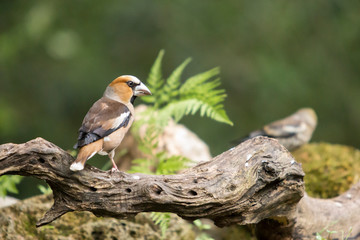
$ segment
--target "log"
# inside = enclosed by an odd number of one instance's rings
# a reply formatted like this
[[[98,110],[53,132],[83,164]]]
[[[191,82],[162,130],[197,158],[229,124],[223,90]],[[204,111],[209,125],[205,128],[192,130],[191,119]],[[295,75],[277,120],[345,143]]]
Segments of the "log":
[[[236,224],[245,225],[255,225],[258,239],[300,239],[313,238],[314,231],[321,231],[323,222],[318,223],[317,219],[326,219],[330,216],[339,217],[340,212],[333,209],[339,199],[347,209],[346,214],[358,213],[360,197],[358,188],[349,189],[352,199],[342,196],[336,200],[332,199],[328,200],[314,199],[304,195],[304,174],[301,167],[287,150],[275,140],[264,137],[257,137],[244,142],[208,161],[175,175],[158,175],[130,174],[123,172],[102,171],[86,164],[84,171],[76,172],[69,171],[69,166],[74,160],[72,156],[57,146],[41,138],[37,138],[23,144],[15,144],[11,143],[0,145],[0,175],[9,174],[15,174],[27,176],[33,176],[46,181],[53,190],[54,204],[41,220],[36,223],[37,227],[50,223],[66,213],[74,211],[89,211],[98,216],[121,218],[132,217],[141,212],[172,212],[185,219],[190,220],[201,218],[207,218],[213,220],[216,225],[220,227]],[[352,236],[360,233],[354,222]],[[329,207],[324,201],[333,202]],[[322,215],[325,210],[327,215]]]
[[[306,193],[298,204],[297,209],[293,216],[288,216],[285,218],[271,218],[263,220],[256,225],[256,235],[258,239],[294,239],[298,240],[309,239],[315,239],[317,233],[324,232],[322,235],[325,239],[345,239],[348,234],[349,236],[348,240],[360,239],[360,182],[353,186],[350,190],[337,197],[329,199],[320,199],[309,197]],[[334,233],[331,233],[329,238],[326,230],[335,231]]]
[[[303,172],[299,164],[295,162],[288,151],[274,140],[261,137],[246,142],[216,157],[212,160],[196,166],[176,175],[156,175],[130,174],[123,172],[105,172],[88,165],[81,172],[73,172],[68,169],[74,159],[65,151],[40,137],[24,144],[5,144],[0,146],[0,175],[9,174],[30,175],[46,181],[53,190],[54,198],[54,205],[36,225],[41,226],[49,223],[64,214],[71,211],[90,211],[99,216],[107,216],[120,218],[131,217],[140,212],[158,211],[173,212],[186,219],[208,218],[213,220],[217,226],[224,226],[236,223],[245,224],[256,223],[263,219],[277,215],[285,215],[294,210],[297,203],[303,195]]]

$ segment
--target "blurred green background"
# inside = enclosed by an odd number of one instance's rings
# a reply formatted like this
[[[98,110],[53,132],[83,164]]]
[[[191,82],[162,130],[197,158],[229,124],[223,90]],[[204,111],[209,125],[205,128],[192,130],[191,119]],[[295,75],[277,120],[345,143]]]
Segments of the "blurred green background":
[[[232,127],[196,116],[188,117],[182,122],[209,144],[212,154],[216,155],[230,147],[230,142],[271,121],[287,116],[302,107],[313,107],[318,114],[319,124],[312,141],[324,141],[360,147],[360,78],[360,1],[327,0],[311,1],[269,1],[265,0],[251,1],[188,1],[141,0],[137,1],[34,1],[18,0],[0,2],[0,143],[14,142],[21,143],[40,136],[65,149],[71,149],[77,138],[77,131],[87,110],[102,94],[107,84],[119,75],[130,74],[145,80],[152,64],[160,49],[166,50],[163,66],[165,77],[188,56],[194,59],[185,72],[184,78],[217,66],[221,68],[222,87],[226,89],[228,96],[225,107],[231,120],[236,124]]]

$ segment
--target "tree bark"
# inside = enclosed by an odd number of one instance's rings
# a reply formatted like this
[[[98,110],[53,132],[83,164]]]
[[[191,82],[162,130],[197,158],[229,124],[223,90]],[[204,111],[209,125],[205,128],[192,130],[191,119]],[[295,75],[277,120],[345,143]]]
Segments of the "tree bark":
[[[320,231],[324,226],[318,221],[331,218],[346,219],[346,215],[340,218],[341,211],[333,208],[342,204],[348,215],[359,216],[359,186],[355,187],[346,195],[330,200],[313,199],[306,196],[302,199],[304,192],[303,172],[300,164],[296,162],[288,151],[275,140],[264,137],[258,137],[247,141],[223,153],[209,161],[198,165],[175,175],[156,175],[130,174],[122,172],[105,172],[88,165],[81,172],[73,172],[68,169],[74,158],[57,146],[41,138],[34,139],[24,144],[5,144],[0,146],[0,175],[7,174],[30,175],[46,181],[53,190],[54,204],[42,219],[38,221],[37,226],[48,224],[69,211],[89,211],[98,216],[121,218],[131,217],[140,212],[172,212],[185,219],[207,218],[213,220],[216,225],[221,227],[237,223],[242,225],[255,224],[258,239],[296,239],[313,238],[314,231]],[[360,231],[355,220],[352,224],[355,235]],[[349,216],[344,225],[351,221]]]

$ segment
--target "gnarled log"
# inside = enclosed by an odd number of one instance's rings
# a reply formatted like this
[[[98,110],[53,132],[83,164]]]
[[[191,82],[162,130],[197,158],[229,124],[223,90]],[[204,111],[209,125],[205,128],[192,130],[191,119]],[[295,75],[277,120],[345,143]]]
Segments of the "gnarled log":
[[[298,240],[311,239],[315,239],[316,233],[325,232],[321,235],[327,239],[328,235],[327,230],[332,231],[331,235],[329,239],[360,239],[360,181],[349,190],[343,194],[337,197],[329,199],[320,199],[309,197],[306,193],[304,196],[299,202],[295,213],[284,218],[272,218],[264,219],[256,225],[256,234],[259,239],[294,239]]]
[[[0,175],[9,174],[30,175],[46,181],[53,190],[54,205],[36,225],[41,226],[51,222],[68,212],[75,211],[89,211],[98,216],[107,216],[119,218],[131,217],[140,212],[156,211],[173,212],[185,219],[207,218],[212,219],[217,226],[227,226],[235,223],[243,225],[255,224],[257,239],[313,239],[315,234],[332,222],[336,222],[336,229],[346,231],[352,226],[351,239],[360,239],[360,182],[347,192],[333,199],[314,199],[304,194],[303,172],[300,165],[294,160],[289,152],[275,140],[264,137],[258,137],[247,141],[207,162],[200,164],[177,175],[162,175],[158,176],[139,174],[129,174],[122,172],[105,172],[88,165],[81,172],[73,172],[68,169],[74,159],[65,151],[40,137],[23,144],[5,144],[0,146]],[[339,231],[331,237],[342,237]]]
[[[0,146],[0,175],[9,174],[30,175],[45,180],[53,190],[54,200],[54,205],[37,224],[38,227],[49,223],[64,214],[71,211],[89,211],[98,216],[108,216],[122,218],[133,216],[140,212],[157,211],[173,212],[186,219],[208,218],[213,220],[217,226],[224,226],[236,223],[243,224],[252,224],[257,223],[264,219],[277,216],[286,216],[295,211],[297,203],[303,195],[303,172],[300,165],[296,163],[289,152],[274,140],[268,138],[260,137],[248,141],[216,157],[211,161],[200,164],[177,175],[159,175],[129,174],[122,172],[105,172],[91,166],[87,165],[83,171],[77,172],[70,171],[69,167],[73,160],[72,156],[57,146],[43,139],[38,138],[23,144],[5,144]]]

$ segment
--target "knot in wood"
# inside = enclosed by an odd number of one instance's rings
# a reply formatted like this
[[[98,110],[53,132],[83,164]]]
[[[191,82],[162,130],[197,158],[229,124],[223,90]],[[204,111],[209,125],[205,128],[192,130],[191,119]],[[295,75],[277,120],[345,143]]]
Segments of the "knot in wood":
[[[265,173],[266,174],[272,177],[277,177],[279,172],[274,165],[274,163],[270,162],[266,161],[268,160],[263,160],[262,162],[262,166]]]
[[[153,184],[150,188],[151,192],[155,193],[156,195],[160,195],[163,191],[163,189],[158,185],[157,184]]]

